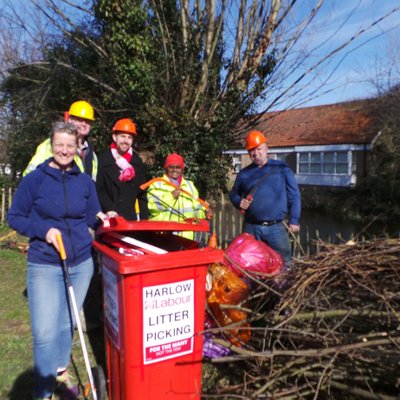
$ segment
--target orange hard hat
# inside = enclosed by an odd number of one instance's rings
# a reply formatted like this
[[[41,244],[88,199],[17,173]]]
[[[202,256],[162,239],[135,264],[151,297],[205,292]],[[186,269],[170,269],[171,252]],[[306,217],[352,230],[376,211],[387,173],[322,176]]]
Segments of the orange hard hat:
[[[249,131],[246,137],[246,150],[250,150],[257,147],[263,143],[266,143],[267,139],[266,138],[262,132],[257,130],[253,130]]]
[[[137,133],[136,126],[134,122],[130,119],[128,118],[125,118],[118,120],[113,127],[112,130],[113,133],[120,132],[129,133],[127,134],[136,135]]]

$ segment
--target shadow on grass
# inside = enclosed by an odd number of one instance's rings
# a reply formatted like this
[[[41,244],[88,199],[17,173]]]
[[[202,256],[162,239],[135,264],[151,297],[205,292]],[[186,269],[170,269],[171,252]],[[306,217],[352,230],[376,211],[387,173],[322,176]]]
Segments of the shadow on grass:
[[[8,400],[31,400],[32,396],[33,378],[33,370],[32,368],[25,371],[20,375],[16,379],[7,397]]]

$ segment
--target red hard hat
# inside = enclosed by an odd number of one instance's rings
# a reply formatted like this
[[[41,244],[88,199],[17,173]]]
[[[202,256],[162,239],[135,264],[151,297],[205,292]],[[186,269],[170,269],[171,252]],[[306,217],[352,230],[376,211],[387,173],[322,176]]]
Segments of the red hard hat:
[[[267,139],[266,138],[262,132],[257,130],[250,130],[246,137],[246,150],[250,150],[257,147],[263,143],[266,143]]]
[[[120,132],[129,133],[127,134],[136,135],[137,133],[136,126],[134,122],[130,119],[128,118],[125,118],[118,120],[113,127],[112,130],[113,133]]]

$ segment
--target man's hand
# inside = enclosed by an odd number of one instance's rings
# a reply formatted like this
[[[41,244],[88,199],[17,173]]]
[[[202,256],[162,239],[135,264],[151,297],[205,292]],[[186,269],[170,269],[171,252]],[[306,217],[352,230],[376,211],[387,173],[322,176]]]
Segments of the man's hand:
[[[289,230],[294,233],[300,232],[299,231],[300,229],[300,225],[293,224],[289,224]]]
[[[244,210],[247,210],[249,207],[251,203],[251,200],[246,199],[248,198],[243,198],[240,203],[240,208]]]

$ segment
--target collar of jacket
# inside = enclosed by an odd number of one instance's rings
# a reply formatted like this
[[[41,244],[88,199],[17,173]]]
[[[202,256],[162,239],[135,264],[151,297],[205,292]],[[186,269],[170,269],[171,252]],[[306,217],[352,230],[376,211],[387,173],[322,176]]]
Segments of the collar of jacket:
[[[81,173],[78,167],[75,162],[74,160],[72,163],[72,167],[68,170],[63,170],[52,167],[49,165],[52,160],[53,162],[53,157],[51,157],[43,163],[38,166],[37,168],[46,174],[52,176],[56,178],[61,178],[62,174],[71,175],[77,175]]]

